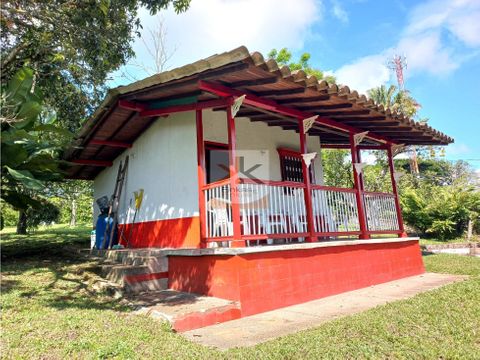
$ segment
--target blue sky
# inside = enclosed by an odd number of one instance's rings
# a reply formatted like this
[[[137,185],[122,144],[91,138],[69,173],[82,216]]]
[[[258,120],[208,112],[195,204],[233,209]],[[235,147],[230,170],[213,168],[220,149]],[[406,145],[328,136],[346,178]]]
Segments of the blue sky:
[[[259,51],[266,55],[270,49],[287,47],[297,56],[304,52],[311,52],[311,65],[336,75],[338,82],[364,93],[369,88],[383,84],[396,84],[395,76],[386,66],[389,58],[396,53],[406,56],[408,64],[405,74],[406,87],[422,106],[419,116],[429,118],[429,125],[455,138],[455,143],[446,148],[446,158],[450,160],[467,159],[480,173],[480,0],[431,0],[421,1],[393,0],[387,1],[365,0],[192,0],[191,8],[184,14],[177,15],[170,9],[155,17],[141,11],[141,18],[144,25],[143,40],[137,40],[134,45],[138,57],[131,64],[115,74],[111,85],[124,84],[150,75],[137,65],[150,65],[152,60],[145,48],[145,43],[152,44],[148,29],[155,29],[161,21],[165,32],[165,46],[170,57],[166,64],[166,70],[243,45],[251,51]]]

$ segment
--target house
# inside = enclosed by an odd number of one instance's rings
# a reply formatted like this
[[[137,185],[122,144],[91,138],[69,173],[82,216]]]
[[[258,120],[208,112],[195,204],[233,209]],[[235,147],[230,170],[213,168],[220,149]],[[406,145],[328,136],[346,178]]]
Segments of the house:
[[[240,301],[242,316],[260,312],[424,272],[418,240],[405,234],[397,192],[393,156],[403,145],[448,145],[452,139],[425,124],[418,123],[374,103],[355,91],[309,77],[302,71],[293,72],[258,53],[250,54],[244,46],[224,53],[111,90],[99,108],[81,130],[66,157],[72,164],[69,170],[70,178],[94,180],[94,198],[112,194],[119,165],[128,155],[129,163],[118,215],[123,234],[133,234],[128,240],[130,248],[168,248],[168,271],[163,272],[170,288]],[[351,156],[355,188],[337,188],[324,186],[320,151],[330,148],[349,149]],[[366,192],[363,184],[361,150],[382,150],[388,155],[392,193]],[[134,209],[133,192],[144,188],[143,203],[132,226]]]

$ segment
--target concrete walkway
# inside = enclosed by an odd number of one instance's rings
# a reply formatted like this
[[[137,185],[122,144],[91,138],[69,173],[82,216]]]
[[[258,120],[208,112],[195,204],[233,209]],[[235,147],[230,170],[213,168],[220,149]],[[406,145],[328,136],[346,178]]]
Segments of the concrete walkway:
[[[286,335],[317,326],[323,323],[340,317],[358,313],[389,302],[409,298],[419,293],[437,288],[447,284],[465,279],[465,276],[429,273],[411,277],[365,288],[313,301],[239,319],[182,333],[189,339],[204,345],[225,349],[236,347],[252,346],[274,338]]]

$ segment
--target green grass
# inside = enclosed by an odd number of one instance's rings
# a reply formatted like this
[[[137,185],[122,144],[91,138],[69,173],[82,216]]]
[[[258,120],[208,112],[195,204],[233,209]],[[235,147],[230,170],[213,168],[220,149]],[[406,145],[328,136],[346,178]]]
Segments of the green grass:
[[[430,239],[425,239],[421,238],[420,241],[420,245],[442,245],[454,243],[461,243],[476,242],[480,242],[480,237],[476,236],[474,236],[469,242],[466,238],[460,237],[453,239],[446,241],[448,240]]]
[[[4,246],[8,249],[7,256],[2,255],[2,331],[1,346],[2,358],[45,358],[52,359],[75,358],[102,358],[217,359],[298,359],[337,358],[442,358],[479,359],[480,350],[480,258],[465,257],[454,255],[430,255],[423,258],[428,271],[471,275],[468,280],[418,295],[413,298],[377,307],[366,312],[333,321],[316,328],[280,338],[251,348],[241,348],[222,352],[191,343],[171,331],[165,325],[145,317],[132,315],[129,308],[105,294],[92,291],[92,286],[98,278],[93,263],[79,259],[74,249],[88,245],[88,226],[74,231],[65,227],[41,230],[34,235],[19,238],[12,234],[2,235],[2,252]]]

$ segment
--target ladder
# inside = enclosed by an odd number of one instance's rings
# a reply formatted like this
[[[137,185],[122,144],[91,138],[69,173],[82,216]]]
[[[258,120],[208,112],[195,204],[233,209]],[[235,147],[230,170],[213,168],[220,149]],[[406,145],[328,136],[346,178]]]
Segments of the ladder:
[[[116,228],[118,224],[118,213],[119,203],[127,171],[129,159],[129,156],[126,156],[124,163],[120,162],[117,174],[116,182],[114,192],[110,200],[109,204],[109,208],[102,246],[102,250],[105,246],[105,243],[107,238],[107,234],[110,233],[109,240],[108,248],[110,249],[112,246],[113,238]],[[110,225],[110,219],[113,215],[113,221]]]

